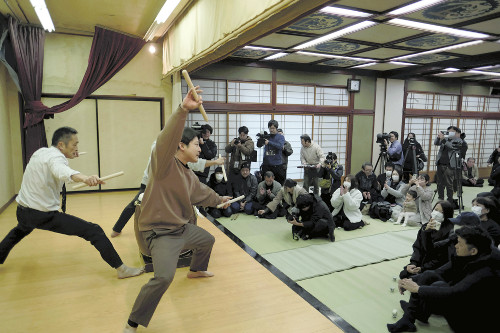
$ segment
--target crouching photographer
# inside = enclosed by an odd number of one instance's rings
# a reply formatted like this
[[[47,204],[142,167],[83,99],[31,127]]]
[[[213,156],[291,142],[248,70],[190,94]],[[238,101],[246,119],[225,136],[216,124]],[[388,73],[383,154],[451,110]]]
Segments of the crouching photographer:
[[[326,204],[322,201],[320,197],[311,193],[309,194],[303,194],[297,197],[296,205],[299,210],[298,216],[293,214],[292,214],[287,217],[287,221],[292,225],[292,232],[294,240],[299,240],[299,238],[306,240],[313,238],[324,237],[328,238],[331,242],[335,241],[334,231],[335,227],[332,216]],[[300,217],[300,222],[296,219]]]
[[[329,152],[325,158],[324,164],[322,170],[322,178],[319,183],[321,190],[321,196],[322,200],[326,203],[330,210],[333,211],[330,201],[333,193],[340,187],[341,183],[341,179],[343,175],[344,170],[342,165],[338,164],[337,160],[337,156],[334,152]]]

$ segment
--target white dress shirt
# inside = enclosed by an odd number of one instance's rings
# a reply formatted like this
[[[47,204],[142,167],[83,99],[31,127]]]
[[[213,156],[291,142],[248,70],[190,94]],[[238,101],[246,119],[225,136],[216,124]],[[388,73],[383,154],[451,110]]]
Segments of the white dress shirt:
[[[20,190],[16,200],[22,206],[46,212],[49,211],[56,211],[60,209],[60,192],[65,181],[71,181],[71,176],[81,173],[70,168],[67,158],[60,152],[58,148],[52,146],[49,148],[40,148],[33,154],[25,170]]]

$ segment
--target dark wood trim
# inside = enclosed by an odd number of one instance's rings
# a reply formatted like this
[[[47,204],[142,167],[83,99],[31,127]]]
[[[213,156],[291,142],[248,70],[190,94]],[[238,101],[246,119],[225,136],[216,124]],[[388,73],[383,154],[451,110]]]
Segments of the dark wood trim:
[[[120,100],[141,101],[161,101],[165,99],[162,97],[156,97],[136,96],[111,95],[91,95],[85,98],[86,99],[109,100]],[[71,99],[74,95],[69,94],[51,93],[42,93],[41,97],[52,98],[66,98]]]
[[[17,194],[15,194],[12,198],[7,201],[4,205],[0,207],[0,214],[2,214],[13,201],[14,201],[17,196]]]
[[[352,149],[353,125],[353,120],[354,114],[349,114],[348,117],[347,129],[348,133],[347,134],[346,155],[345,175],[346,175],[350,174],[351,170]]]

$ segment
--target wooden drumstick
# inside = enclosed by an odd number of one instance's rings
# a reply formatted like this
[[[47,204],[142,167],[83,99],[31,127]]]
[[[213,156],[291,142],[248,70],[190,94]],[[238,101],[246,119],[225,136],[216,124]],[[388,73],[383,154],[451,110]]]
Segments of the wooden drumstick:
[[[186,70],[182,70],[182,74],[184,78],[187,83],[189,88],[192,89],[193,93],[193,96],[196,101],[199,101],[199,97],[194,88],[194,86],[187,71]],[[202,104],[200,104],[199,109],[203,117],[206,122],[209,122],[207,115],[204,108]]]
[[[87,152],[79,152],[78,155],[81,156],[87,154]]]
[[[221,165],[221,166],[223,174],[224,179],[227,183],[227,178],[224,164]],[[221,158],[221,154],[219,154],[219,159]]]
[[[120,176],[124,174],[124,173],[125,172],[121,171],[110,175],[99,178],[102,182],[103,181]],[[81,183],[73,187],[73,189],[77,189],[82,188],[89,185],[83,183]]]
[[[245,198],[245,195],[242,195],[238,197],[230,200],[226,202],[220,204],[215,207],[217,208],[222,208],[224,205],[233,203],[234,202],[238,201]]]

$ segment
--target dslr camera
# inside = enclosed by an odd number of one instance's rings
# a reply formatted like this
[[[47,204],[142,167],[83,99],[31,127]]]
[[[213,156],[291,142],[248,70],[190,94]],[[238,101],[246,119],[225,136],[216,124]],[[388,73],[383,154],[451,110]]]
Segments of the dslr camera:
[[[333,152],[328,152],[327,156],[325,158],[325,164],[330,165],[334,164],[333,163]]]
[[[202,125],[197,122],[196,122],[190,127],[193,129],[198,133],[198,137],[201,137],[201,134],[203,130],[203,125]]]
[[[378,133],[376,137],[376,143],[383,144],[385,144],[385,140],[389,141],[390,139],[390,134],[386,133]]]
[[[290,213],[287,212],[286,217],[287,221],[293,221],[295,219],[297,221],[299,221],[299,216],[298,214],[294,212]]]
[[[269,140],[271,136],[267,131],[262,131],[264,132],[258,133],[256,134],[257,140],[257,147],[260,148],[265,145],[265,140]]]

